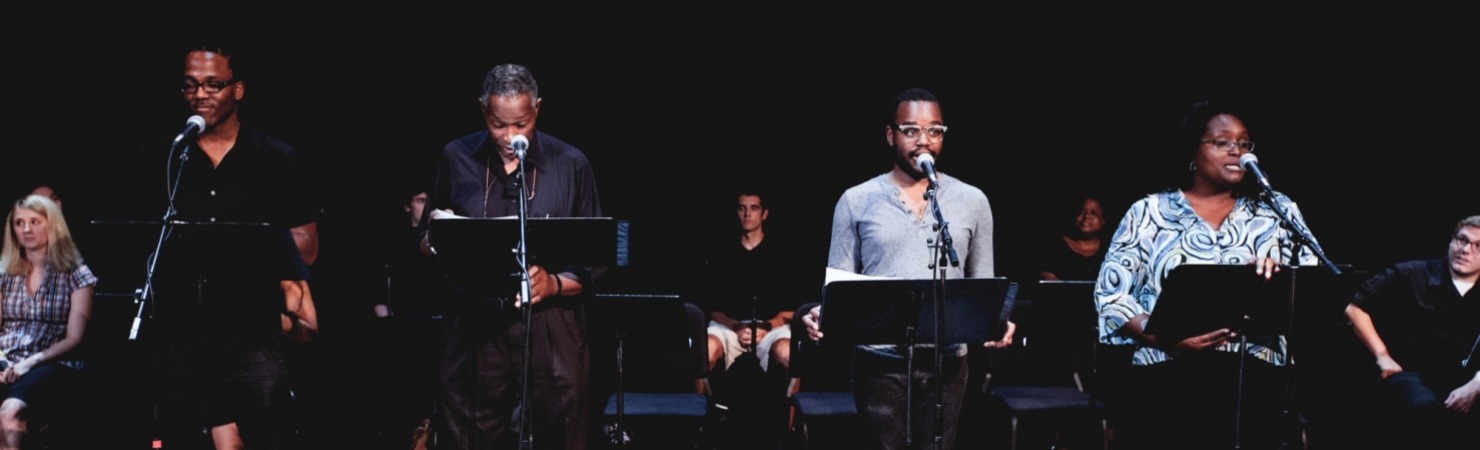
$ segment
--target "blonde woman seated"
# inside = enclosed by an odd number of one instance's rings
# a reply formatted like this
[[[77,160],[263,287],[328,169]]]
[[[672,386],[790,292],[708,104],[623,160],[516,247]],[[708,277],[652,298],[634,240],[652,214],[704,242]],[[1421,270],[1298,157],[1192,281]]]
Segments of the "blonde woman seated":
[[[0,393],[5,398],[0,405],[0,449],[17,449],[27,429],[26,415],[29,409],[47,404],[70,388],[82,363],[69,353],[80,343],[92,310],[93,287],[98,280],[83,262],[58,205],[46,196],[30,195],[16,202],[8,216],[0,267],[0,344],[5,368],[0,373]]]

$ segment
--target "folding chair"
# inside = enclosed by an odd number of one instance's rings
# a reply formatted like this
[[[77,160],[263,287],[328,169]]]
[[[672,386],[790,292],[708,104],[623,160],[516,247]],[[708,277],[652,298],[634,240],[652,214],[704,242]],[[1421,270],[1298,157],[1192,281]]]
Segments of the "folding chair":
[[[1109,426],[1104,406],[1086,386],[1086,380],[1092,384],[1098,335],[1092,281],[1044,281],[1024,291],[1014,308],[1020,323],[1015,344],[994,356],[984,387],[993,406],[1009,420],[1009,448],[1016,449],[1025,436],[1025,427],[1040,430],[1055,448],[1068,440],[1073,426],[1097,424],[1100,448],[1109,449]]]

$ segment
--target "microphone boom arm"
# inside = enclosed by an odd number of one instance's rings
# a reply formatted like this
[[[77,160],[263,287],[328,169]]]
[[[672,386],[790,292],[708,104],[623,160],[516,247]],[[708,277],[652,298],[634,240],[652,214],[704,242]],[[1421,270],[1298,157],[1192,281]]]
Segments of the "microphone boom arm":
[[[1293,220],[1291,214],[1276,200],[1274,192],[1263,170],[1257,165],[1257,157],[1250,153],[1245,153],[1240,158],[1240,166],[1256,178],[1257,183],[1263,192],[1264,201],[1276,212],[1282,226],[1293,233],[1298,245],[1308,246],[1312,251],[1334,275],[1341,275],[1342,273],[1338,266],[1328,258],[1310,232],[1301,224]],[[1292,258],[1298,258],[1298,246],[1292,254]]]

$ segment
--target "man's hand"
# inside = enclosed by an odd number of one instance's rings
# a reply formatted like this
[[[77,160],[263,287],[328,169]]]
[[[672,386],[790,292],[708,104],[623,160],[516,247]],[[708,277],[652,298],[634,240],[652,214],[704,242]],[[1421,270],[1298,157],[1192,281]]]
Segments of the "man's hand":
[[[1380,370],[1381,378],[1385,380],[1393,375],[1401,372],[1404,370],[1394,359],[1387,355],[1383,355],[1376,358],[1376,362]]]
[[[529,274],[531,282],[531,294],[530,305],[535,305],[545,299],[559,296],[564,281],[559,279],[559,275],[549,272],[541,266],[537,265],[532,265],[529,269]],[[517,300],[522,298],[521,293],[516,293],[516,299],[515,308],[522,307],[522,302]]]
[[[821,311],[821,307],[819,306],[808,311],[802,319],[807,328],[808,335],[813,341],[822,339],[823,334],[820,330],[819,326]]]
[[[1451,392],[1445,401],[1446,408],[1452,411],[1463,413],[1469,412],[1473,406],[1477,395],[1480,395],[1480,376],[1477,377]]]
[[[753,345],[755,341],[764,338],[767,333],[767,330],[758,328],[754,330],[756,334],[752,335],[752,328],[748,326],[742,326],[737,332],[738,339],[742,345],[747,346]]]
[[[994,341],[988,341],[983,344],[984,347],[989,348],[1004,348],[1009,346],[1012,344],[1016,327],[1015,323],[1008,321],[1007,324],[1007,328],[1002,338],[1002,339]]]

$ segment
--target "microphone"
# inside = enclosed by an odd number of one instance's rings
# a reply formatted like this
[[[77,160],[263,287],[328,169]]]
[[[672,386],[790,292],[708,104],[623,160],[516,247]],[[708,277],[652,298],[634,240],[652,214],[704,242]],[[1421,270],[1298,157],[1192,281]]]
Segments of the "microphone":
[[[1265,174],[1258,165],[1258,158],[1252,153],[1246,153],[1240,156],[1239,163],[1245,170],[1255,176],[1256,180],[1263,189],[1267,191],[1272,191],[1272,188]]]
[[[518,159],[523,160],[525,157],[529,144],[528,138],[521,134],[520,135],[516,135],[511,138],[511,145]]]
[[[929,152],[920,154],[916,158],[916,162],[917,168],[923,172],[929,180],[932,186],[938,183],[938,178],[934,168],[934,160],[932,155]]]
[[[205,128],[206,124],[204,118],[199,115],[193,115],[187,119],[186,127],[173,141],[172,145],[177,145],[186,138],[196,135]]]

